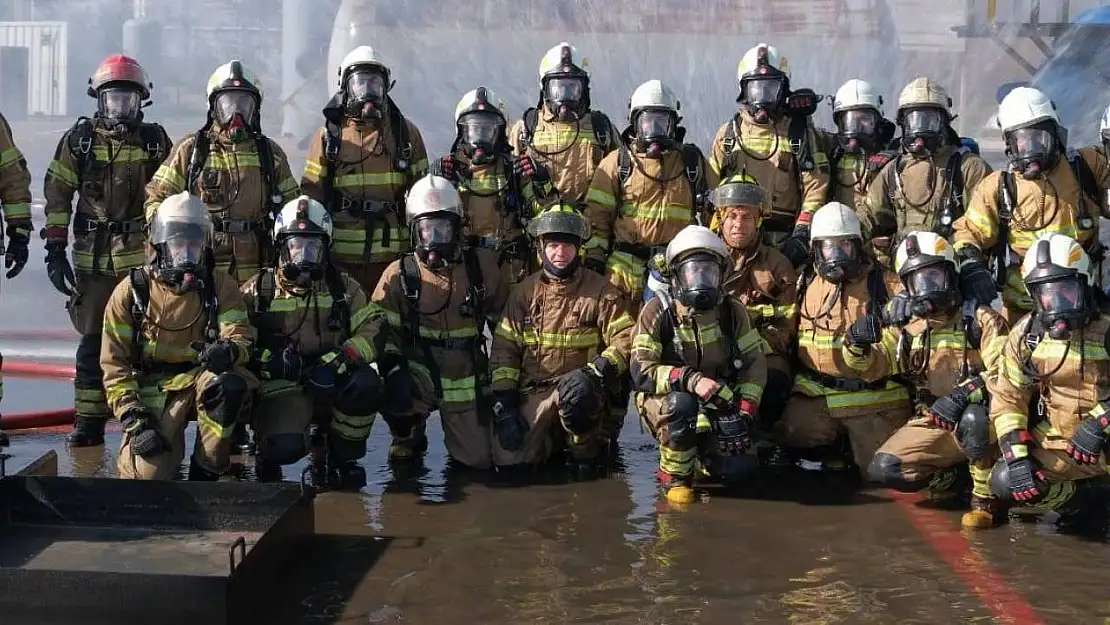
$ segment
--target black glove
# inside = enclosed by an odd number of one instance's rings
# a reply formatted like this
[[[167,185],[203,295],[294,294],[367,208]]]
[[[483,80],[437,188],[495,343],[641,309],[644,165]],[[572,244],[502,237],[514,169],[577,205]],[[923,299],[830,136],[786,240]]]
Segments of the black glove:
[[[454,182],[458,180],[457,162],[452,155],[448,155],[442,157],[437,161],[432,173]]]
[[[989,306],[997,294],[997,287],[993,277],[985,262],[977,250],[969,250],[965,247],[962,251],[966,259],[960,268],[958,281],[960,290],[965,299],[974,299],[980,304]]]
[[[335,350],[321,356],[308,376],[308,385],[314,392],[324,395],[335,394],[338,390],[339,379],[347,373],[351,359],[343,350]]]
[[[529,427],[522,414],[519,407],[519,401],[515,394],[496,393],[495,398],[493,427],[502,448],[510,452],[518,451],[524,445],[524,439]]]
[[[46,243],[46,249],[47,253],[45,259],[48,278],[56,290],[68,297],[73,295],[76,285],[73,271],[66,254],[66,241],[51,241]]]
[[[548,170],[543,166],[535,162],[531,155],[525,154],[519,154],[515,159],[513,165],[514,174],[518,176],[527,176],[534,182],[545,182],[550,180],[550,176]]]
[[[8,271],[5,276],[9,279],[13,278],[20,273],[28,261],[29,255],[29,235],[9,225],[7,229],[8,242],[5,254],[5,267]]]
[[[804,265],[810,260],[810,240],[809,225],[800,224],[795,226],[793,233],[781,243],[780,250],[795,267],[799,267]]]
[[[752,446],[751,425],[754,420],[755,407],[746,400],[741,400],[740,402],[714,411],[712,422],[718,445],[722,453],[731,456],[743,455]]]
[[[586,258],[583,265],[588,269],[604,277],[606,274],[606,261],[595,258]]]
[[[211,344],[198,341],[191,343],[191,348],[198,352],[198,360],[207,370],[217,375],[229,371],[238,358],[238,347],[231,341],[227,339],[219,339]]]
[[[912,301],[909,293],[905,291],[901,291],[893,296],[886,306],[884,307],[882,315],[884,324],[892,326],[905,326],[912,318]]]
[[[974,402],[983,402],[982,391],[985,385],[980,375],[976,376],[958,385],[947,395],[936,399],[929,408],[930,424],[954,432],[958,426],[964,412]],[[978,390],[980,396],[972,397]]]
[[[573,370],[561,376],[557,384],[558,401],[568,427],[575,432],[584,432],[588,430],[592,418],[596,413],[599,407],[603,381],[599,374],[588,366]]]
[[[999,445],[1008,468],[1010,492],[1014,499],[1020,502],[1031,503],[1037,501],[1047,493],[1048,488],[1047,479],[1043,471],[1030,455],[1030,447],[1034,440],[1027,430],[1015,430],[999,438]]]
[[[1081,421],[1074,435],[1068,443],[1066,450],[1067,455],[1072,458],[1075,463],[1081,465],[1098,463],[1107,444],[1107,436],[1110,429],[1110,417],[1107,416],[1106,408],[1101,401],[1095,411],[1102,413],[1098,416],[1090,416]]]
[[[260,356],[261,371],[264,378],[272,380],[282,379],[297,382],[301,381],[306,363],[295,347],[288,345],[284,350],[277,352],[266,350]]]
[[[846,333],[846,343],[850,346],[870,346],[880,341],[881,325],[879,320],[875,315],[869,314],[864,314],[857,319],[848,329]]]
[[[149,458],[169,450],[169,446],[158,431],[154,416],[147,410],[140,408],[131,408],[124,416],[121,422],[123,431],[129,436],[131,453],[144,458]]]

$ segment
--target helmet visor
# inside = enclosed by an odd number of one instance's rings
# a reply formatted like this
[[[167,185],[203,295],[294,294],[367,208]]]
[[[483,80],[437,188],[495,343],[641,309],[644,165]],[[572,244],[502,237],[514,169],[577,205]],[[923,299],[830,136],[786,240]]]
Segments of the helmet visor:
[[[546,80],[544,87],[544,98],[549,101],[570,104],[582,102],[584,98],[585,88],[585,81],[579,77],[557,77]]]
[[[1007,144],[1015,160],[1040,160],[1053,152],[1055,148],[1055,139],[1051,133],[1043,129],[1030,127],[1016,130],[1008,133]]]
[[[655,140],[673,137],[675,122],[674,115],[669,111],[659,110],[645,110],[638,114],[636,120],[636,136],[645,140]]]
[[[137,119],[141,104],[141,95],[135,90],[123,88],[107,88],[100,91],[98,95],[99,105],[102,116],[110,120],[124,121]]]
[[[759,107],[771,108],[778,105],[783,98],[784,85],[782,80],[775,78],[765,78],[745,81],[744,92],[745,100],[748,104]]]
[[[379,72],[367,69],[351,72],[347,77],[345,83],[345,89],[348,99],[357,102],[384,101],[387,90],[386,78]]]
[[[902,124],[905,133],[910,135],[919,134],[924,134],[937,135],[941,134],[946,122],[946,118],[942,111],[934,108],[927,108],[923,109],[912,109],[905,112]]]
[[[837,238],[835,239],[822,239],[815,242],[815,251],[818,260],[827,264],[841,264],[849,262],[855,259],[856,240],[852,238]]]
[[[319,265],[323,263],[325,248],[324,240],[320,237],[314,236],[293,236],[285,238],[284,247],[288,258],[291,263],[299,265]]]
[[[167,222],[165,226],[165,237],[160,241],[155,241],[154,244],[163,244],[168,263],[172,268],[182,268],[195,267],[200,264],[205,245],[206,239],[204,228],[198,224],[185,222]]]
[[[839,116],[838,125],[839,130],[842,134],[853,135],[875,135],[879,119],[878,113],[872,109],[854,109],[842,112]]]
[[[244,123],[249,123],[253,118],[257,110],[257,99],[251,92],[243,90],[230,90],[219,93],[214,100],[214,112],[216,121],[222,125],[228,125],[237,114]]]
[[[457,235],[454,220],[447,217],[430,217],[419,220],[415,225],[418,245],[428,247],[449,245],[457,241]]]
[[[497,143],[504,127],[504,122],[499,115],[487,112],[474,112],[462,116],[459,121],[460,135],[463,142],[469,145],[492,145]]]
[[[920,296],[946,292],[949,290],[948,279],[949,273],[943,265],[932,265],[917,270],[909,276],[907,287],[911,295]]]
[[[704,257],[694,257],[679,264],[676,271],[676,280],[681,289],[692,291],[705,291],[719,287],[721,280],[721,267],[719,263]]]
[[[1037,283],[1030,286],[1030,292],[1038,309],[1055,317],[1060,317],[1079,314],[1083,311],[1084,303],[1084,284],[1077,278],[1067,278],[1049,282]]]

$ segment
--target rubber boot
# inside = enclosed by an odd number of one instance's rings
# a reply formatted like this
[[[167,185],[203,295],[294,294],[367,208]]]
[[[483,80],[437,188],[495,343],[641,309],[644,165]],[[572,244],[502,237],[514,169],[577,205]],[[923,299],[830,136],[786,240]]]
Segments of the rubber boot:
[[[357,491],[366,485],[367,481],[367,477],[365,469],[356,461],[346,461],[340,463],[334,467],[331,472],[332,486],[337,489],[348,491]]]
[[[10,440],[7,434],[0,429],[0,448],[10,447]]]
[[[231,440],[231,447],[233,453],[237,451],[241,454],[248,455],[254,453],[255,449],[249,432],[245,423],[236,423]]]
[[[198,464],[194,458],[191,458],[187,479],[189,481],[203,481],[210,482],[219,480],[221,476],[205,469]]]
[[[390,462],[414,462],[427,450],[428,442],[425,432],[425,425],[422,424],[413,428],[409,436],[405,437],[393,436],[388,455]]]
[[[1076,482],[1076,491],[1069,500],[1055,510],[1059,515],[1056,525],[1062,530],[1066,531],[1104,533],[1110,523],[1110,483],[1098,478],[1089,478]]]
[[[657,479],[665,489],[665,498],[672,504],[683,506],[691,504],[695,501],[695,494],[691,484],[691,478],[685,477],[672,476],[661,469],[657,469],[656,474]]]
[[[1007,520],[1007,509],[997,498],[972,495],[970,500],[971,510],[963,514],[961,521],[961,527],[968,529],[989,529],[1001,525]]]
[[[77,416],[75,420],[73,429],[66,437],[67,446],[77,448],[98,446],[104,444],[104,435],[107,418],[101,418]]]

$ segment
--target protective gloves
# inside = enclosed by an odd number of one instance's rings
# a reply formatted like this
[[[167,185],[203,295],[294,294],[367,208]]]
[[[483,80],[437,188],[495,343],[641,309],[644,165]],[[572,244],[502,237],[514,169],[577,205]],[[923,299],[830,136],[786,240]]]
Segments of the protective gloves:
[[[518,451],[524,445],[524,439],[529,427],[520,410],[518,396],[514,393],[495,393],[494,416],[493,426],[495,433],[502,448],[510,452]]]
[[[981,400],[982,390],[985,386],[981,376],[976,376],[955,387],[948,395],[938,398],[929,408],[930,423],[935,426],[950,431],[955,431],[961,420],[963,413],[977,398],[974,394],[978,392]]]
[[[870,314],[864,314],[857,319],[848,329],[845,337],[845,341],[848,346],[870,346],[879,342],[881,333],[881,322],[877,316]]]
[[[1077,464],[1081,465],[1098,463],[1107,444],[1107,437],[1110,432],[1110,406],[1105,402],[1100,402],[1079,425],[1074,435],[1067,445],[1066,452]]]
[[[191,348],[198,352],[198,360],[205,369],[217,375],[227,372],[238,359],[238,347],[230,340],[222,338],[210,343],[206,343],[198,341],[191,343]]]
[[[46,243],[46,255],[45,259],[48,278],[56,290],[68,297],[72,295],[76,287],[75,276],[66,254],[66,241],[51,241]]]
[[[1034,441],[1026,429],[1011,431],[998,439],[1003,458],[1007,465],[1009,477],[1009,487],[1013,498],[1017,501],[1025,503],[1032,503],[1040,499],[1047,493],[1048,487],[1046,475],[1030,455],[1030,446]]]
[[[132,408],[126,412],[121,421],[123,432],[129,436],[131,453],[144,458],[149,458],[169,450],[169,446],[158,431],[155,418],[152,413],[142,408]]]

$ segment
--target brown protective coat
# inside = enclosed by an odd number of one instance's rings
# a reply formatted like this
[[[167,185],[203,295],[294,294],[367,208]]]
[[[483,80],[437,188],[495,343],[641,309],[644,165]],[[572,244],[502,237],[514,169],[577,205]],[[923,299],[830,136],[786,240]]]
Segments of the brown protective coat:
[[[797,297],[797,273],[792,264],[780,251],[760,243],[754,255],[748,256],[737,250],[731,250],[734,265],[733,272],[725,281],[726,292],[737,298],[746,306],[749,317],[776,357],[772,362],[789,373],[787,361],[791,356],[796,321],[793,311]],[[774,316],[767,316],[768,308],[773,308]]]
[[[562,200],[583,206],[595,171],[605,155],[619,147],[619,131],[610,123],[608,145],[598,145],[590,115],[576,122],[544,121],[545,111],[540,109],[537,116],[537,123],[532,139],[532,145],[523,150],[548,169],[555,187]],[[524,146],[520,146],[520,137],[524,122],[519,119],[509,131],[508,136],[513,151],[519,154]]]
[[[18,227],[28,233],[32,230],[30,208],[32,197],[30,188],[31,176],[24,156],[14,142],[10,126],[4,117],[0,114],[0,205],[3,209],[5,225]]]

